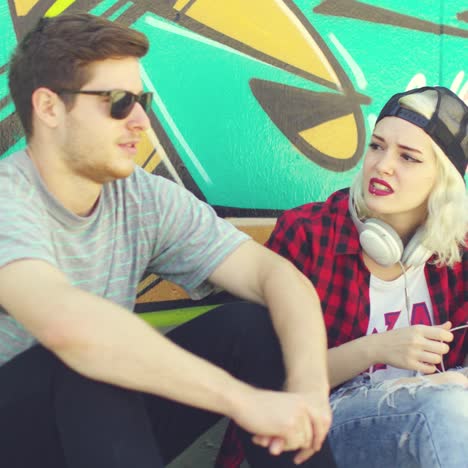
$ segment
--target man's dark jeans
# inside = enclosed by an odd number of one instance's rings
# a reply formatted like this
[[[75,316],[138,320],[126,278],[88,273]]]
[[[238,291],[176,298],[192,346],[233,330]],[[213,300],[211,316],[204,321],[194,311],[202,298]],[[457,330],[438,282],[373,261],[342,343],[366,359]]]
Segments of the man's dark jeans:
[[[86,378],[68,368],[56,356],[38,344],[0,367],[0,465],[10,468],[159,468],[170,462],[222,416],[147,394],[132,391]],[[171,331],[167,336],[180,346],[227,370],[231,374],[257,387],[280,389],[285,378],[281,351],[268,314],[265,308],[246,302],[234,302],[211,311]],[[265,449],[252,444],[250,434],[240,431],[247,458],[252,468],[282,468],[294,466],[291,452],[277,457],[271,457]],[[327,441],[320,452],[302,467],[335,467]],[[163,355],[153,359],[165,359]]]

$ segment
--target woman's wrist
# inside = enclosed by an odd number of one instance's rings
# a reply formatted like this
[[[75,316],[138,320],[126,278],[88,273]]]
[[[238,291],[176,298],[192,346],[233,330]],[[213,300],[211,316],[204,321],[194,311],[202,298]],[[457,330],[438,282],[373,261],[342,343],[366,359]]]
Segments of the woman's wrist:
[[[384,360],[382,356],[382,345],[381,340],[383,334],[376,333],[362,337],[360,345],[364,354],[364,358],[369,365],[369,367],[379,363],[384,363]]]

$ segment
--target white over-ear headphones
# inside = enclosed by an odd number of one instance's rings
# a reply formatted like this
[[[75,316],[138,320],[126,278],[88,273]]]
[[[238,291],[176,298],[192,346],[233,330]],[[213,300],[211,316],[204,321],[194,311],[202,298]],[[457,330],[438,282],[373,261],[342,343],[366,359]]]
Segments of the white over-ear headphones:
[[[381,220],[373,218],[369,218],[363,222],[358,217],[351,195],[349,196],[349,210],[353,221],[359,233],[359,238],[361,246],[366,253],[370,257],[382,266],[387,267],[399,262],[407,266],[418,266],[423,264],[432,256],[432,252],[422,245],[421,241],[423,234],[423,230],[419,228],[408,243],[405,249],[399,236],[393,228]]]

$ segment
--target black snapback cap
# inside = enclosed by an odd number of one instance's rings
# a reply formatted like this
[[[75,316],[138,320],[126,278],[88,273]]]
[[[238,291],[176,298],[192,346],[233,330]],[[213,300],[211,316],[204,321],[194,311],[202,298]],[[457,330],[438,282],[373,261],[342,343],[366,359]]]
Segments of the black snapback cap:
[[[397,117],[405,120],[423,129],[438,145],[444,152],[460,174],[464,178],[466,172],[468,160],[468,107],[457,95],[446,87],[422,87],[393,95],[382,109],[375,123],[386,117]],[[433,98],[436,94],[436,107],[432,116],[429,120],[417,112],[401,106],[399,101],[402,97],[413,94],[424,94],[429,93]]]

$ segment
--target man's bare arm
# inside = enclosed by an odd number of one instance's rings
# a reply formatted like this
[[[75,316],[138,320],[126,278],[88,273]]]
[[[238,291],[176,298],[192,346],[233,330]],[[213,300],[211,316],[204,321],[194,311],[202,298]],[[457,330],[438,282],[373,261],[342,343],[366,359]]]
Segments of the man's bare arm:
[[[266,305],[270,311],[273,323],[282,344],[289,383],[308,377],[317,384],[327,386],[326,348],[326,334],[319,299],[310,281],[288,261],[253,241],[247,241],[223,261],[210,277],[210,281],[241,297]]]
[[[187,396],[181,391],[186,380],[199,380],[200,389],[193,389],[191,404],[220,412],[224,407],[223,395],[227,384],[232,385],[232,379],[228,374],[183,350],[149,326],[136,315],[107,300],[71,286],[62,273],[44,262],[32,260],[19,261],[0,269],[0,301],[10,314],[26,327],[41,343],[55,353],[68,365],[82,374],[95,379],[112,383],[125,387],[166,396],[177,401],[187,400]],[[198,372],[210,374],[210,388],[204,388]],[[174,362],[178,363],[178,373],[171,372]],[[28,294],[21,288],[25,281],[28,285]]]
[[[326,334],[319,299],[310,281],[288,261],[253,241],[248,241],[240,246],[215,270],[210,279],[213,283],[221,286],[231,292],[267,306],[282,347],[287,375],[286,390],[309,395],[311,417],[313,421],[314,449],[318,449],[323,441],[331,422],[331,414],[328,401],[329,385],[328,380]]]
[[[307,414],[303,398],[285,393],[258,390],[234,378],[223,370],[177,346],[149,326],[134,314],[109,301],[71,286],[64,275],[51,265],[39,260],[21,260],[0,268],[0,304],[44,345],[74,370],[93,379],[140,391],[151,393],[231,417],[248,431],[284,437],[292,448],[300,448],[303,442],[298,436],[307,424]],[[28,283],[28,294],[21,286]]]

